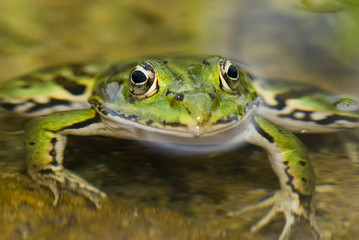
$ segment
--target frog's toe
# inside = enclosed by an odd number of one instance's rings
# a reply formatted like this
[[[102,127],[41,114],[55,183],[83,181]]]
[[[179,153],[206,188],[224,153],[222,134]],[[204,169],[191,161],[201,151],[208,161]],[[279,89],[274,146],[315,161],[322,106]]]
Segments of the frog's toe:
[[[70,171],[65,169],[57,170],[50,169],[34,171],[33,169],[29,173],[34,180],[38,183],[49,188],[52,192],[54,196],[54,200],[53,205],[55,206],[59,203],[62,198],[62,190],[68,190],[80,195],[91,201],[96,207],[97,209],[101,209],[104,198],[106,198],[106,194],[90,184],[82,178],[78,176]]]
[[[238,214],[241,214],[248,211],[256,210],[272,206],[268,213],[263,217],[255,224],[251,228],[251,232],[255,232],[259,230],[272,221],[281,211],[284,215],[286,220],[286,223],[280,235],[279,240],[285,240],[289,239],[291,233],[294,225],[302,218],[308,220],[311,227],[317,239],[322,239],[321,233],[316,223],[315,219],[315,215],[313,205],[310,197],[303,197],[301,198],[296,195],[291,195],[284,191],[277,191],[275,194],[262,200],[252,205],[248,206],[241,210]]]
[[[49,184],[42,183],[38,181],[36,181],[42,185],[47,186],[49,187],[54,196],[53,207],[57,206],[58,204],[62,199],[63,195],[58,183],[55,181],[49,182]]]
[[[97,188],[93,186],[82,178],[72,172],[68,170],[65,169],[61,171],[65,180],[64,187],[69,190],[74,192],[82,196],[91,201],[95,205],[97,209],[101,209],[102,207],[102,202],[105,197],[106,199],[106,194]]]

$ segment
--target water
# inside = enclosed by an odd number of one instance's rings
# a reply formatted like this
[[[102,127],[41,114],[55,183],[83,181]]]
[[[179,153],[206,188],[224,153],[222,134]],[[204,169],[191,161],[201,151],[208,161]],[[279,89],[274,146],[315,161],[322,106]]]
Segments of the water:
[[[142,55],[155,55],[171,53],[190,54],[219,54],[242,60],[256,69],[256,73],[272,79],[278,78],[314,84],[336,93],[358,96],[359,87],[358,76],[359,47],[357,43],[359,28],[358,8],[348,5],[333,6],[332,11],[318,13],[301,7],[300,1],[211,1],[105,1],[70,1],[52,2],[41,0],[29,2],[17,0],[0,2],[0,34],[0,69],[1,82],[38,68],[67,62],[106,59],[115,60]],[[173,154],[138,143],[100,137],[71,137],[65,155],[66,161],[65,166],[81,174],[108,194],[112,201],[107,210],[97,212],[81,198],[67,194],[62,205],[55,209],[51,207],[52,196],[50,192],[33,184],[26,176],[22,141],[23,135],[11,135],[3,133],[23,129],[24,121],[12,116],[1,121],[0,130],[0,169],[1,173],[0,228],[4,239],[30,239],[49,238],[55,234],[59,240],[73,236],[89,239],[104,236],[110,238],[150,239],[152,235],[159,239],[275,239],[283,227],[284,221],[280,218],[255,235],[249,233],[249,227],[267,212],[263,211],[235,217],[230,214],[250,204],[278,188],[278,182],[263,151],[254,146],[226,153],[190,156]],[[359,239],[359,230],[356,223],[359,219],[358,131],[322,135],[300,135],[308,148],[315,170],[318,185],[316,199],[318,222],[326,237],[333,239]],[[296,227],[295,239],[307,239],[312,236],[307,224],[303,223]],[[92,235],[85,232],[90,228]],[[194,221],[194,226],[186,221]]]

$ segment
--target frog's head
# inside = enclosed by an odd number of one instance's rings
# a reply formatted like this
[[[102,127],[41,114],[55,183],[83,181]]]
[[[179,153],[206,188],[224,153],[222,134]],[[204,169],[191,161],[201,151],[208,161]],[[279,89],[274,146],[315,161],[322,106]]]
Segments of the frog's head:
[[[89,99],[102,115],[105,121],[111,122],[110,126],[114,127],[115,123],[136,125],[136,127],[152,131],[156,131],[172,135],[183,136],[194,136],[209,135],[229,128],[239,123],[247,112],[251,109],[256,98],[256,94],[250,82],[250,75],[244,68],[218,56],[211,56],[206,58],[192,57],[179,57],[148,59],[114,66],[104,75],[99,80],[93,96]]]

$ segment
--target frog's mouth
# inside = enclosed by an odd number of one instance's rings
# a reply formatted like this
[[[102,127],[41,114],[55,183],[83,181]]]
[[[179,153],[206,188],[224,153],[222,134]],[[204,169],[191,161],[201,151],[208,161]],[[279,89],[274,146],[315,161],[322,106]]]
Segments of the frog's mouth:
[[[161,125],[157,125],[133,121],[119,116],[108,115],[104,116],[101,114],[107,127],[111,130],[116,137],[120,138],[149,141],[160,143],[172,143],[193,145],[202,144],[214,144],[233,143],[237,142],[238,137],[244,130],[250,121],[250,120],[256,112],[256,109],[250,109],[245,115],[244,117],[231,117],[214,123],[208,122],[193,121],[192,123],[187,125],[166,123]]]

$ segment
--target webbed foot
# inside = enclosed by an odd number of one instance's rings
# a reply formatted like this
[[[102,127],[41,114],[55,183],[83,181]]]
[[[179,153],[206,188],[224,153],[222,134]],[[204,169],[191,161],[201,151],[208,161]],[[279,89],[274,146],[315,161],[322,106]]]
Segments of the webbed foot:
[[[263,217],[255,224],[251,227],[250,232],[256,232],[272,221],[275,216],[282,212],[285,215],[286,223],[278,239],[281,240],[288,240],[292,231],[294,225],[302,218],[307,219],[317,240],[323,238],[320,230],[315,220],[315,213],[313,205],[311,196],[305,197],[297,197],[297,195],[293,196],[284,191],[276,191],[273,195],[258,202],[252,205],[246,207],[238,212],[236,213],[239,215],[245,212],[266,208],[272,206],[268,213]]]
[[[56,206],[59,202],[62,197],[62,191],[67,190],[71,191],[84,197],[89,200],[95,205],[97,209],[101,209],[104,198],[106,198],[106,194],[90,184],[81,177],[66,169],[55,170],[50,168],[48,169],[35,170],[30,168],[29,171],[30,176],[38,183],[49,188],[54,194],[54,198],[53,205]]]

